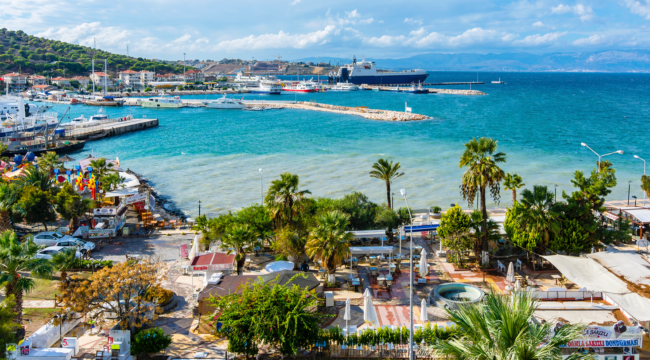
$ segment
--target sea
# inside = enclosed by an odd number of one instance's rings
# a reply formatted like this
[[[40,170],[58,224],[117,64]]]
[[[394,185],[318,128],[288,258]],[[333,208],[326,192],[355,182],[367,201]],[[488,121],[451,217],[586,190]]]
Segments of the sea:
[[[402,111],[408,106],[413,112],[430,116],[431,120],[412,122],[389,122],[369,120],[358,116],[288,109],[261,111],[222,110],[199,108],[167,109],[145,109],[137,107],[105,108],[110,117],[126,116],[158,118],[160,127],[87,143],[82,151],[69,155],[78,160],[89,155],[118,158],[122,166],[146,177],[159,193],[173,199],[169,207],[182,210],[189,216],[197,216],[199,212],[213,216],[260,202],[270,183],[286,171],[300,176],[300,189],[311,191],[311,196],[338,198],[355,191],[364,193],[375,203],[387,202],[385,182],[369,176],[372,164],[382,157],[400,163],[404,175],[394,180],[392,187],[396,206],[406,205],[398,190],[406,189],[409,206],[418,209],[439,205],[443,210],[455,204],[468,207],[459,190],[463,170],[458,164],[465,143],[475,137],[489,137],[498,140],[498,150],[506,154],[506,162],[501,165],[504,171],[521,175],[526,186],[545,185],[561,199],[562,192],[573,192],[572,179],[576,171],[591,172],[599,157],[580,143],[586,144],[600,154],[624,151],[602,158],[613,162],[618,182],[608,199],[628,199],[628,192],[644,202],[639,180],[644,172],[644,163],[633,154],[650,161],[650,143],[646,137],[650,115],[650,74],[611,73],[431,72],[426,82],[485,81],[470,88],[485,92],[484,96],[436,94],[416,94],[366,91],[271,95],[240,94],[231,97],[249,99],[313,101],[330,104]],[[74,105],[63,121],[82,115],[89,117],[99,111],[96,107]],[[512,204],[511,192],[502,190],[500,201],[489,200],[488,207],[506,207]],[[63,115],[68,106],[58,105],[53,110]],[[186,98],[217,99],[218,94]],[[466,85],[440,88],[470,89]],[[499,78],[506,84],[490,84]]]

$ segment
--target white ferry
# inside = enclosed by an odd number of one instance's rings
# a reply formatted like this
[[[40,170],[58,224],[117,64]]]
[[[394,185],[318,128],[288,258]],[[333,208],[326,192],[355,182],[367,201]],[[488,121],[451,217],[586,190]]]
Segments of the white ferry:
[[[350,82],[357,85],[364,84],[372,85],[385,84],[403,84],[417,82],[423,82],[428,77],[428,73],[423,69],[399,71],[400,72],[381,70],[377,70],[375,62],[367,61],[364,58],[359,64],[354,56],[352,64],[346,64],[340,68],[337,76],[339,81],[344,82]]]
[[[158,97],[145,99],[139,101],[143,108],[181,108],[186,106],[182,102],[178,96],[174,97],[166,95],[162,94]]]
[[[283,91],[294,92],[301,92],[305,93],[316,92],[316,89],[311,83],[307,82],[300,82],[298,83],[290,84],[284,86]]]
[[[18,104],[15,100],[4,98],[0,98],[0,120],[3,121],[7,119],[9,115],[18,114]],[[26,117],[32,114],[41,113],[45,113],[54,106],[52,105],[41,105],[41,106],[33,104],[25,103]]]
[[[215,100],[210,101],[206,103],[206,108],[219,109],[245,109],[246,105],[239,100],[227,98],[225,94],[222,98]]]
[[[356,85],[352,84],[345,82],[347,83],[340,83],[333,86],[329,88],[329,91],[358,91],[359,89],[360,88]]]
[[[282,87],[279,83],[271,81],[264,81],[260,82],[258,87],[253,87],[248,89],[250,93],[265,94],[272,94],[274,95],[281,94],[282,88]]]

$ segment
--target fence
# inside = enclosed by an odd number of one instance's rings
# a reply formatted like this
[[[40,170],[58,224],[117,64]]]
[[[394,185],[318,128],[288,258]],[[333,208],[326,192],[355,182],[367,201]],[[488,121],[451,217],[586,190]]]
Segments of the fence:
[[[583,300],[589,299],[598,300],[602,300],[603,298],[602,292],[580,291],[537,291],[533,293],[533,296],[540,300],[545,301],[560,301]]]

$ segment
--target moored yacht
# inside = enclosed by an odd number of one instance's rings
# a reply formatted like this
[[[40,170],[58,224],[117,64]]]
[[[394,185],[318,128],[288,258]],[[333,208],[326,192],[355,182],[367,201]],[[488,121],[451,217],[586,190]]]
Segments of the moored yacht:
[[[250,93],[265,94],[271,94],[275,95],[277,94],[281,94],[282,88],[280,84],[272,81],[262,81],[260,82],[258,87],[250,88],[249,91]]]
[[[143,99],[139,101],[143,108],[181,108],[186,106],[182,102],[178,96],[174,97],[167,95],[162,94],[158,97],[154,98]]]
[[[357,91],[360,89],[357,85],[349,83],[339,83],[329,88],[330,91]]]
[[[299,82],[301,83],[296,83],[284,86],[283,91],[296,92],[304,92],[306,93],[311,92],[315,92],[316,90],[314,86],[308,82]]]
[[[221,109],[245,109],[246,105],[241,102],[241,100],[237,100],[232,98],[227,98],[225,94],[222,98],[215,100],[210,101],[206,103],[206,108]]]

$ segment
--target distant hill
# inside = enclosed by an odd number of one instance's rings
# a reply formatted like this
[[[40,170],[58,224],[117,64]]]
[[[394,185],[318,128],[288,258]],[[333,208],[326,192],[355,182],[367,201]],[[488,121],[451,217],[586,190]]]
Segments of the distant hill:
[[[376,62],[379,69],[410,69],[419,68],[434,71],[561,71],[602,72],[650,72],[650,51],[617,51],[610,51],[573,53],[552,53],[539,55],[527,53],[477,54],[466,53],[450,54],[428,53],[400,59],[368,59]],[[343,63],[350,63],[351,59],[321,57],[321,61],[332,61],[332,65],[338,62]],[[298,59],[300,60],[316,62],[317,58]]]
[[[108,71],[111,75],[129,69],[136,71],[145,70],[154,70],[158,73],[182,73],[184,67],[174,64],[167,64],[147,59],[130,57],[123,55],[114,54],[101,50],[67,43],[55,40],[50,40],[29,35],[21,31],[12,31],[2,28],[0,32],[0,74],[20,71],[24,74],[37,74],[47,76],[58,76],[62,75],[71,76],[81,75],[88,76],[91,69],[91,60],[94,54],[96,71],[103,71],[104,59],[107,59]]]

